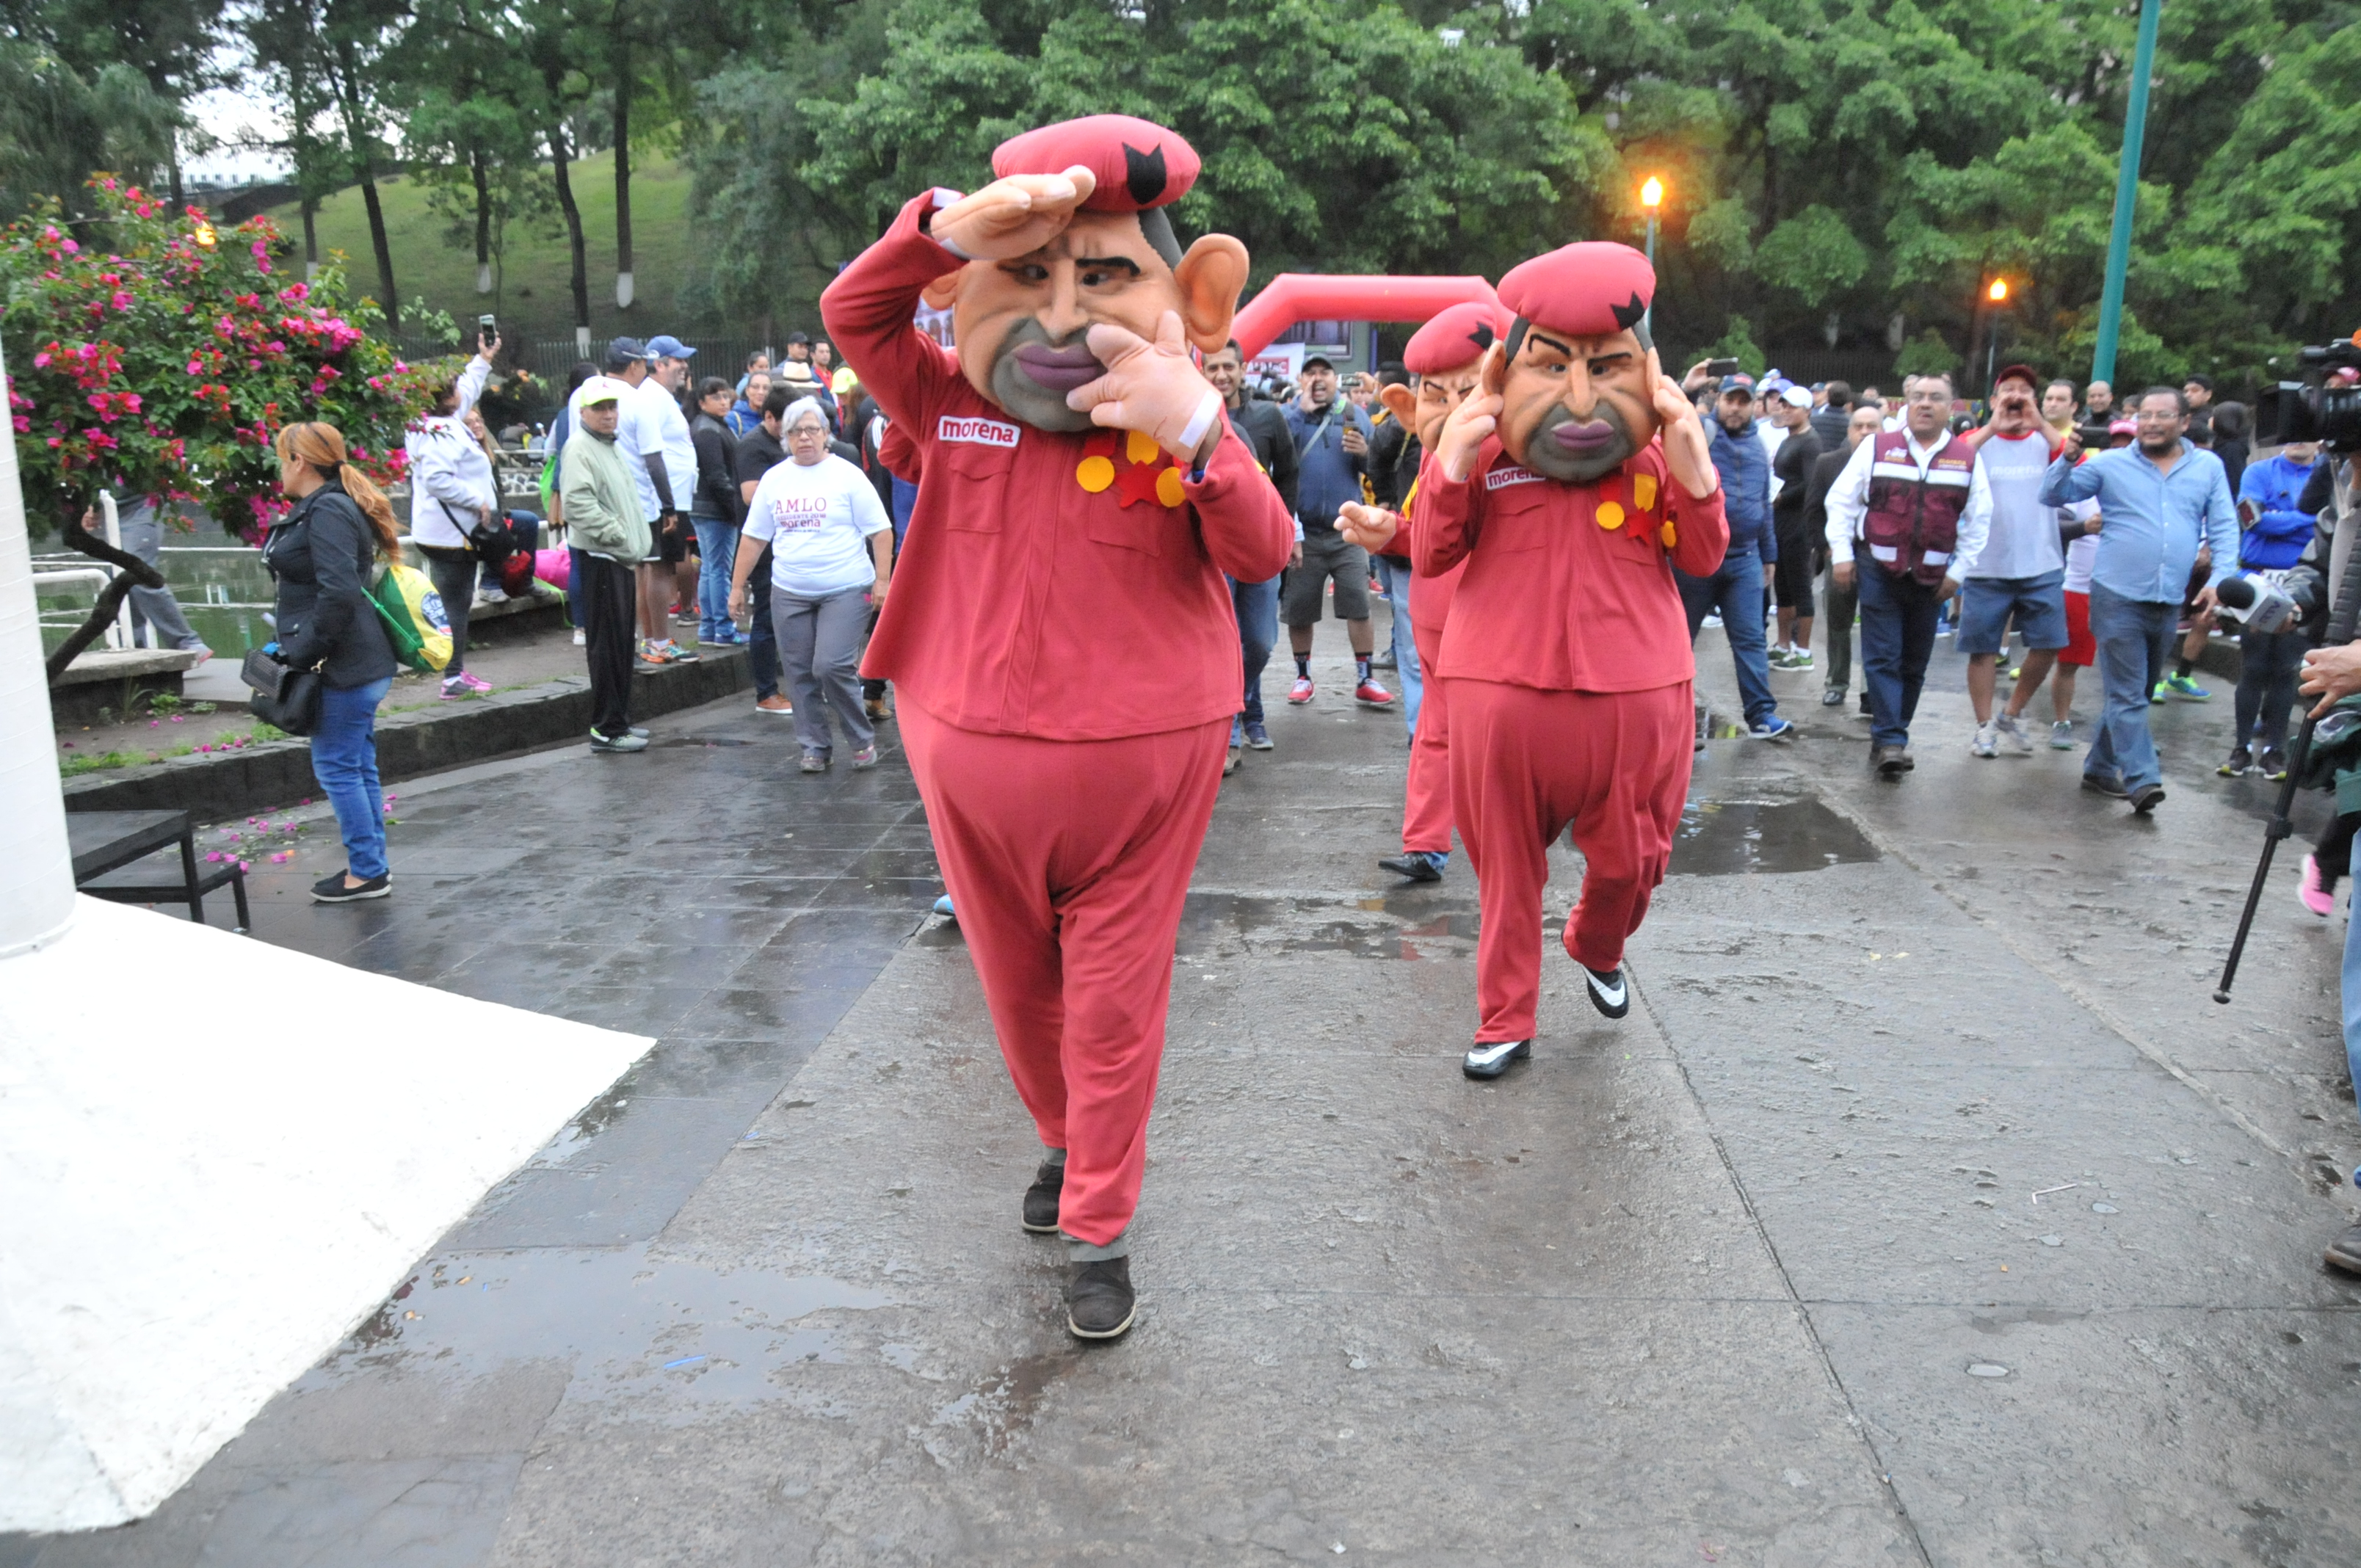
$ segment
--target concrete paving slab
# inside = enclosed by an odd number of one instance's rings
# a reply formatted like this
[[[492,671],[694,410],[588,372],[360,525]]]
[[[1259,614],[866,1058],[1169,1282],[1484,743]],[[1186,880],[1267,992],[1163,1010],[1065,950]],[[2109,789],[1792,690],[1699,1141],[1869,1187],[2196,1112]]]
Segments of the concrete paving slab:
[[[878,774],[796,778],[785,729],[730,708],[666,720],[635,775],[580,757],[484,770],[404,800],[404,832],[455,883],[344,938],[356,963],[407,962],[460,986],[512,947],[548,1011],[662,1018],[660,1045],[537,1174],[604,1166],[675,1209],[619,1245],[587,1245],[559,1202],[493,1247],[458,1234],[421,1262],[410,1286],[149,1523],[181,1556],[133,1557],[126,1532],[30,1543],[38,1563],[196,1562],[212,1529],[263,1565],[315,1549],[220,1499],[325,1486],[336,1563],[394,1562],[459,1541],[497,1564],[1383,1562],[1411,1563],[2341,1563],[2356,1558],[2345,1409],[2361,1365],[2361,1289],[2317,1262],[2355,1199],[2321,1174],[2361,1144],[2334,1025],[2337,936],[2281,897],[2228,1010],[2206,999],[2260,837],[2256,792],[2207,774],[2228,705],[2158,709],[2172,801],[2147,825],[2076,792],[2072,755],[1971,759],[1957,655],[1938,651],[1910,781],[1870,780],[1860,726],[1812,706],[1795,744],[1712,743],[1668,883],[1631,960],[1642,1007],[1608,1025],[1553,945],[1581,861],[1554,853],[1538,1059],[1488,1087],[1456,1074],[1473,1014],[1474,885],[1458,856],[1439,886],[1405,889],[1374,865],[1398,831],[1401,719],[1340,701],[1343,661],[1323,644],[1320,701],[1271,714],[1277,740],[1226,784],[1177,944],[1170,1045],[1137,1234],[1142,1325],[1118,1347],[1080,1350],[1059,1321],[1060,1248],[1017,1232],[1014,1208],[1038,1153],[1008,1083],[955,925],[929,918],[924,820],[891,757]],[[717,866],[678,822],[636,837],[612,815],[613,781],[724,805],[733,863]],[[378,1466],[433,1460],[448,1529],[401,1536]],[[451,1433],[396,1454],[300,1439],[377,1419]],[[570,983],[560,949],[638,954],[627,983]],[[331,944],[274,903],[272,939]],[[1730,682],[1712,633],[1699,652],[1709,695]],[[1791,717],[1819,682],[1777,674]]]

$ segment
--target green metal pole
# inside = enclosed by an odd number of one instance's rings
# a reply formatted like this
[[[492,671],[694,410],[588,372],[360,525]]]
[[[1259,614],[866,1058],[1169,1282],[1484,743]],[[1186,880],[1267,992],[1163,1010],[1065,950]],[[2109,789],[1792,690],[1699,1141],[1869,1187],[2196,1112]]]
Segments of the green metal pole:
[[[2114,381],[2118,338],[2137,194],[2137,185],[2160,11],[2160,0],[2143,0],[2123,140],[2118,182],[2091,379]]]
[[[1653,207],[1648,213],[1646,227],[1645,257],[1653,275],[1654,268],[1658,216]],[[1653,308],[1652,303],[1642,313],[1642,330],[1652,333],[1652,321]]]

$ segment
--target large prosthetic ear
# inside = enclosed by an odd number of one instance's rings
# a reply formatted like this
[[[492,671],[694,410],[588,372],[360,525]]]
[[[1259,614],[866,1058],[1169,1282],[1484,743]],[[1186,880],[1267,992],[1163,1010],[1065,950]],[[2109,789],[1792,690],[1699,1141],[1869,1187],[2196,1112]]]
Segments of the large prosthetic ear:
[[[1499,396],[1504,392],[1509,356],[1506,341],[1497,340],[1486,350],[1479,371],[1481,394],[1488,396]]]
[[[949,309],[956,297],[966,268],[962,268],[935,279],[926,286],[921,294],[922,302],[928,310],[939,312]]]
[[[1239,297],[1248,278],[1248,251],[1236,237],[1210,233],[1197,238],[1174,269],[1175,283],[1180,298],[1180,313],[1188,338],[1197,348],[1210,355],[1227,345]]]
[[[1417,395],[1409,387],[1396,384],[1382,387],[1378,394],[1378,400],[1403,427],[1411,429],[1418,402]]]

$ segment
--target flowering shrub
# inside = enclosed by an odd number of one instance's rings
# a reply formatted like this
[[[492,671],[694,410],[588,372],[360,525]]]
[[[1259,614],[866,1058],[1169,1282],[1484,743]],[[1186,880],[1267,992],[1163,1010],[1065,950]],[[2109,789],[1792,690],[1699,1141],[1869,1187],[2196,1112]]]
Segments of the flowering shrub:
[[[63,517],[78,517],[98,488],[196,501],[231,531],[256,541],[284,508],[271,442],[282,424],[317,419],[339,427],[357,465],[382,485],[402,477],[404,430],[456,364],[407,365],[369,331],[381,320],[372,301],[349,301],[341,267],[325,268],[310,284],[280,269],[285,246],[267,217],[219,232],[199,208],[169,213],[165,203],[108,174],[91,180],[97,216],[70,227],[53,201],[0,231],[0,331],[28,519],[37,534]]]

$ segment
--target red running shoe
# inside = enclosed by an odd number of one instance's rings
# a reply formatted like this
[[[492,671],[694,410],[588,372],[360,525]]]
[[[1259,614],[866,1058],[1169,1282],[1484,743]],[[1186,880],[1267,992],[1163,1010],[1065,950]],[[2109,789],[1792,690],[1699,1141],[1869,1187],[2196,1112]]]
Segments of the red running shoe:
[[[1312,700],[1315,691],[1314,685],[1308,676],[1299,676],[1292,685],[1288,699],[1290,704],[1299,705],[1308,704]]]
[[[1356,686],[1354,694],[1356,700],[1367,706],[1381,707],[1390,707],[1394,701],[1393,696],[1372,678],[1361,681]]]

